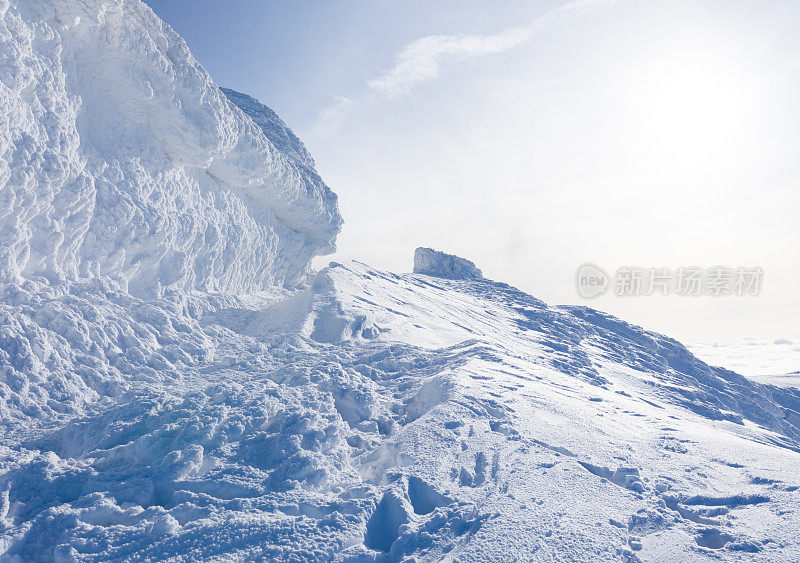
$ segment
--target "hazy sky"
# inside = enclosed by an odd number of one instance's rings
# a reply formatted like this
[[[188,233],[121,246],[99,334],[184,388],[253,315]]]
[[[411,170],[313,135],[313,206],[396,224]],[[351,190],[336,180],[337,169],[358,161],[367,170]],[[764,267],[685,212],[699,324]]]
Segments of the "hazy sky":
[[[307,144],[328,184],[338,193],[345,222],[337,254],[320,262],[355,258],[397,272],[409,271],[414,247],[431,246],[473,259],[488,277],[509,282],[553,304],[586,304],[682,339],[800,337],[800,226],[800,33],[800,2],[793,0],[519,2],[515,1],[428,1],[264,2],[253,0],[147,0],[157,13],[177,30],[219,84],[249,93],[276,110]],[[574,283],[576,268],[587,261],[613,272],[619,267],[760,266],[766,272],[760,297],[603,297],[588,302],[577,296]]]

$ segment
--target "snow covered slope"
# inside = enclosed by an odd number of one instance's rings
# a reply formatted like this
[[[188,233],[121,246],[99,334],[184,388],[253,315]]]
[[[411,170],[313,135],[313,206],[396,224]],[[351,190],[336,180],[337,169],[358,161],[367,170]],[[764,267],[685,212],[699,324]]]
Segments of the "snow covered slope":
[[[800,393],[755,384],[736,374],[704,365],[677,343],[592,310],[551,307],[507,285],[487,280],[449,280],[421,275],[395,275],[352,262],[322,270],[309,290],[285,295],[262,294],[207,302],[190,316],[180,310],[144,323],[185,323],[184,333],[203,335],[208,353],[169,379],[141,379],[111,403],[94,406],[84,416],[5,441],[2,478],[4,527],[0,540],[4,554],[24,558],[105,560],[109,558],[294,558],[299,560],[504,559],[638,560],[795,560],[800,554],[800,442],[798,438]],[[130,303],[123,310],[141,311],[142,304]]]
[[[245,95],[218,89],[175,34],[138,0],[0,0],[0,470],[0,559],[13,561],[202,560],[400,561],[473,560],[797,560],[800,556],[800,391],[762,385],[700,361],[678,343],[590,309],[552,307],[510,286],[482,278],[474,263],[427,249],[418,252],[417,274],[397,275],[356,263],[331,266],[304,283],[310,256],[330,250],[340,225],[335,198],[315,172],[310,154],[272,111]]]

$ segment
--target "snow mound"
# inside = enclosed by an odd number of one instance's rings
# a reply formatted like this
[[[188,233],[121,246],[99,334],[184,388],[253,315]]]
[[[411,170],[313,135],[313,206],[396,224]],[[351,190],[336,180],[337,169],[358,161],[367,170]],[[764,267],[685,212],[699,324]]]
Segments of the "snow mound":
[[[463,258],[428,248],[421,247],[416,249],[414,256],[414,273],[449,279],[479,279],[483,278],[481,270],[477,268],[473,262]]]
[[[54,427],[141,389],[183,381],[187,371],[220,355],[216,348],[226,345],[215,327],[246,322],[246,314],[229,315],[230,308],[281,301],[275,310],[252,321],[262,330],[293,325],[285,302],[302,304],[309,261],[314,255],[331,251],[341,223],[335,196],[313,169],[314,162],[299,140],[274,113],[251,98],[229,91],[223,94],[191,54],[183,41],[140,0],[16,0],[0,5],[0,333],[0,416],[7,437]],[[257,299],[236,297],[262,291]]]
[[[331,251],[341,223],[335,196],[313,170],[313,161],[277,116],[255,121],[229,101],[191,54],[182,39],[139,0],[13,0],[0,11],[0,49],[4,55],[0,87],[0,221],[0,274],[7,283],[37,278],[55,285],[81,279],[107,276],[135,297],[159,296],[166,290],[199,290],[241,293],[301,282],[311,257]]]

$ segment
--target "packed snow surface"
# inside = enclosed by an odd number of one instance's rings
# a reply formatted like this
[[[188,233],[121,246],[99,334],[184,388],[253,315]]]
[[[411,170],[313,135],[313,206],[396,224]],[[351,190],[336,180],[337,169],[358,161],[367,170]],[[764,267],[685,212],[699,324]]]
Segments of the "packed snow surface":
[[[551,307],[505,284],[486,280],[449,280],[414,274],[396,275],[351,262],[322,270],[307,290],[230,297],[143,301],[88,285],[60,298],[20,297],[24,311],[41,310],[3,341],[6,394],[13,388],[26,408],[3,415],[3,554],[28,559],[187,558],[337,560],[542,559],[599,560],[796,560],[799,554],[800,393],[756,384],[734,373],[702,363],[678,343],[590,309]],[[36,368],[53,380],[50,396],[20,379]],[[67,412],[70,385],[83,385],[74,393],[84,401]],[[97,369],[102,361],[116,367],[116,380]],[[51,338],[54,348],[46,349],[36,338]]]
[[[13,561],[206,560],[394,561],[489,560],[671,561],[675,560],[800,560],[800,391],[760,384],[700,361],[678,342],[585,307],[552,307],[508,285],[485,279],[472,262],[426,249],[416,252],[414,274],[390,274],[357,262],[334,264],[306,280],[309,258],[331,249],[340,224],[334,196],[315,172],[309,152],[272,111],[245,95],[217,89],[175,34],[138,0],[16,0],[0,4],[0,182],[0,559]]]

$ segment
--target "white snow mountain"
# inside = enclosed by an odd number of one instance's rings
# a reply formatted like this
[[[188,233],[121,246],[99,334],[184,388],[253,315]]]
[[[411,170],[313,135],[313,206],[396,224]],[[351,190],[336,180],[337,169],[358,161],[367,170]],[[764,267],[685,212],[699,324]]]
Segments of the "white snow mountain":
[[[428,249],[417,249],[414,274],[384,273],[361,263],[334,264],[313,275],[308,269],[311,257],[331,251],[341,224],[335,197],[316,172],[309,152],[273,111],[246,95],[218,88],[175,33],[139,0],[0,0],[0,459],[0,561],[219,560],[373,561],[574,560],[584,561],[799,560],[800,549],[800,390],[763,385],[700,361],[677,342],[586,307],[552,307],[512,287],[487,279],[470,261]]]

